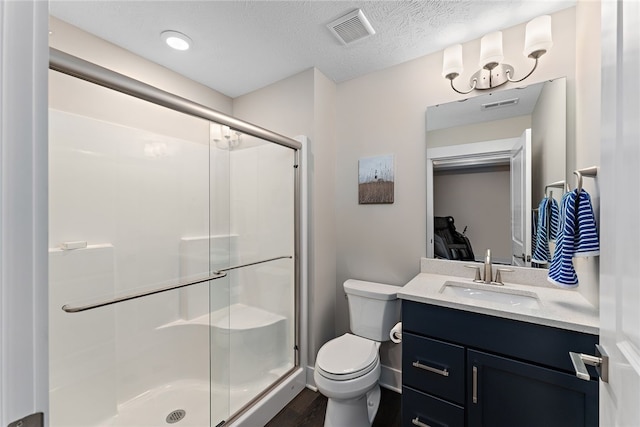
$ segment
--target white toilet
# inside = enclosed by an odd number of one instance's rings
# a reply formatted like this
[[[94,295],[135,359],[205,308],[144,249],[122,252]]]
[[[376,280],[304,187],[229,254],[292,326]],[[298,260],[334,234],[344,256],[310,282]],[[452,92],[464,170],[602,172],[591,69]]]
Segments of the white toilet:
[[[390,339],[389,333],[400,317],[400,303],[397,297],[398,287],[376,283],[356,280],[347,280],[343,286],[348,298],[351,334],[347,333],[324,344],[320,349],[316,358],[314,377],[317,388],[328,400],[324,427],[370,427],[377,412],[380,401],[380,389],[378,382],[380,375],[380,363],[378,351],[381,342]]]

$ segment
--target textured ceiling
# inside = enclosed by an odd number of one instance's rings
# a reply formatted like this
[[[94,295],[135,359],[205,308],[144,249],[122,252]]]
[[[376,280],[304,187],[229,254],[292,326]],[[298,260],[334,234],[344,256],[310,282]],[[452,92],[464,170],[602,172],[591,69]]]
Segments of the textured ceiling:
[[[541,14],[550,13],[575,5],[575,1],[542,0],[352,1],[159,1],[155,0],[135,1],[74,1],[50,0],[50,12],[54,16],[232,97],[236,97],[260,88],[314,66],[337,83],[438,51],[452,44],[475,39],[491,31],[519,24]],[[326,27],[327,23],[357,8],[362,9],[376,31],[375,35],[345,46],[338,42]],[[194,41],[194,47],[186,52],[172,51],[161,42],[160,33],[165,30],[176,30],[189,35]]]

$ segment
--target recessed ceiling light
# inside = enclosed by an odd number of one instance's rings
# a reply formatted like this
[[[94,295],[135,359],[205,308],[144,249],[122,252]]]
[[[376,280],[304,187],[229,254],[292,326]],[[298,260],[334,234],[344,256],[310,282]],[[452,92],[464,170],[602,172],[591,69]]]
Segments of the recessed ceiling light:
[[[192,41],[189,37],[182,33],[176,31],[169,30],[161,32],[161,36],[162,40],[169,46],[174,49],[183,51],[189,49],[192,43]]]

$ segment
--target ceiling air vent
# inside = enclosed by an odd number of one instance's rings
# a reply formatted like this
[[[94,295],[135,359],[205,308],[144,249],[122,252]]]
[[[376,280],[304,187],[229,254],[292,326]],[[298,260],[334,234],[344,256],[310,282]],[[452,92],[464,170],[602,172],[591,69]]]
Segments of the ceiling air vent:
[[[519,102],[519,98],[511,98],[513,99],[508,99],[494,102],[490,103],[481,104],[481,110],[488,110],[503,107],[513,106],[517,104]]]
[[[345,45],[369,36],[375,34],[375,31],[367,19],[362,10],[358,9],[347,14],[328,24],[327,26],[340,42]]]

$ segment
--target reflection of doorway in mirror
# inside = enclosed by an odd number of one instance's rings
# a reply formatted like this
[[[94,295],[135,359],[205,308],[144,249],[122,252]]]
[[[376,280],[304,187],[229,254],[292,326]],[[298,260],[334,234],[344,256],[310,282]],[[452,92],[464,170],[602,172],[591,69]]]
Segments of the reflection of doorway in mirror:
[[[433,192],[434,216],[439,217],[452,216],[455,220],[456,227],[460,233],[464,231],[471,244],[477,261],[482,261],[486,249],[491,249],[493,262],[498,263],[510,263],[511,259],[510,228],[510,208],[509,195],[510,183],[509,164],[498,164],[479,167],[464,167],[452,169],[435,169],[433,176]]]
[[[530,131],[526,130],[520,137],[451,146],[438,147],[427,150],[427,212],[433,212],[435,216],[454,216],[457,228],[467,228],[467,234],[478,262],[487,249],[491,249],[493,262],[498,264],[525,265],[531,254],[530,189],[530,150],[523,150],[523,145],[530,145]],[[433,257],[433,217],[427,221],[427,257]],[[519,261],[524,256],[524,263]]]
[[[389,204],[394,202],[394,155],[384,155],[375,157],[362,158],[359,160],[358,181],[358,196],[359,204]]]

